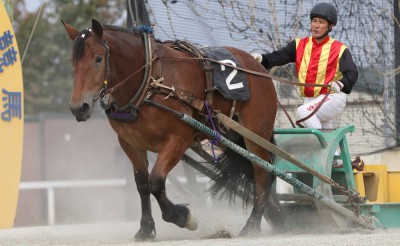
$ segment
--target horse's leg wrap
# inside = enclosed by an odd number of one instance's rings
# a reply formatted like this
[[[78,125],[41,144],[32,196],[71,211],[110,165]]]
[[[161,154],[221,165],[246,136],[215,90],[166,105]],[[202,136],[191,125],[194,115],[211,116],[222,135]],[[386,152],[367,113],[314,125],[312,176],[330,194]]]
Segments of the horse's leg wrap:
[[[156,237],[155,224],[151,214],[150,194],[148,186],[148,174],[139,171],[135,171],[135,180],[137,185],[137,189],[139,193],[141,201],[142,215],[140,222],[140,227],[139,231],[135,234],[134,240],[138,242],[152,240]]]
[[[197,229],[197,224],[193,218],[194,217],[190,217],[190,210],[184,205],[179,204],[175,205],[167,198],[165,190],[165,180],[160,177],[153,177],[155,176],[149,178],[149,186],[150,192],[154,195],[158,202],[160,206],[162,213],[162,217],[164,221],[173,223],[182,228],[187,228],[191,230]]]

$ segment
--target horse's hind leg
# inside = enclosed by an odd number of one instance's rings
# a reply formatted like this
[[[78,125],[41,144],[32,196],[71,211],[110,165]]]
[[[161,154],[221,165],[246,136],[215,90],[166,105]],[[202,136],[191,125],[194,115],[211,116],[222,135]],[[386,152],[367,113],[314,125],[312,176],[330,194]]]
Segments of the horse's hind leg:
[[[128,156],[132,163],[133,167],[135,180],[138,192],[140,197],[141,203],[141,215],[140,226],[139,230],[134,236],[135,241],[143,241],[152,240],[156,237],[155,224],[152,215],[151,207],[150,194],[148,183],[148,179],[149,175],[148,170],[148,164],[147,155],[146,151],[142,151],[134,150],[125,142],[119,138],[120,145]]]
[[[261,222],[264,212],[264,208],[274,180],[274,176],[264,169],[255,163],[253,163],[254,182],[255,186],[253,206],[252,212],[240,234],[245,236],[247,235],[258,234],[261,230]],[[247,112],[254,111],[248,110],[240,116],[240,123],[258,135],[267,140],[271,138],[273,129],[274,117],[265,117],[259,118],[256,122],[253,115]],[[245,138],[245,144],[248,151],[267,161],[270,159],[270,153],[260,146]]]
[[[244,227],[240,233],[241,236],[256,235],[261,232],[261,220],[264,212],[264,208],[266,203],[266,200],[269,194],[269,188],[272,184],[272,182],[270,174],[260,167],[253,164],[254,173],[255,191],[254,195],[253,208],[251,213]]]
[[[280,206],[278,198],[275,190],[271,189],[269,195],[267,199],[264,213],[264,217],[266,220],[271,226],[273,230],[273,232],[278,233],[282,233],[286,231],[286,229],[284,223],[286,219],[286,214],[282,206]]]
[[[157,160],[150,174],[149,181],[149,186],[150,192],[154,195],[158,202],[162,213],[162,218],[167,222],[173,223],[182,228],[186,228],[190,230],[197,230],[197,223],[190,211],[185,205],[179,204],[175,205],[169,200],[166,194],[166,178],[169,172],[180,160],[185,150],[182,146],[177,146],[176,141],[174,143],[170,143],[164,144],[164,148],[160,151],[158,155]]]
[[[254,201],[253,209],[249,218],[245,226],[242,230],[240,234],[245,236],[259,233],[261,230],[261,225],[260,227],[262,216],[264,215],[274,231],[275,232],[282,232],[286,229],[284,227],[285,215],[281,208],[278,199],[272,186],[275,179],[275,176],[268,172],[263,168],[253,163],[253,169],[255,186]],[[265,160],[269,161],[269,155],[267,151],[256,148],[250,143],[246,142],[246,146],[249,146],[250,152],[254,153],[258,156]]]

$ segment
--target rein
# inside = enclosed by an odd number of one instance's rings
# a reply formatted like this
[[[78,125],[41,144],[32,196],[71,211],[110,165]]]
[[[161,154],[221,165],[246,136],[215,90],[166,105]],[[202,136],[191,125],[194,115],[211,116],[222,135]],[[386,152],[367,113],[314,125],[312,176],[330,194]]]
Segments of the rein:
[[[167,57],[163,56],[163,58],[172,59],[176,59],[199,60],[206,60],[222,65],[250,74],[264,77],[269,78],[276,81],[291,85],[309,87],[328,87],[328,91],[327,93],[315,109],[307,116],[303,118],[296,121],[296,125],[305,128],[300,123],[307,120],[315,114],[326,100],[329,95],[331,90],[331,86],[326,84],[318,84],[300,83],[274,76],[270,74],[266,73],[259,72],[235,66],[212,59],[205,57],[200,58],[192,57]],[[292,120],[288,113],[281,103],[280,103],[278,99],[278,103],[288,118],[293,128],[295,128],[295,125]]]
[[[121,86],[125,84],[128,80],[136,75],[141,71],[151,65],[154,61],[158,59],[160,57],[153,57],[148,61],[140,68],[134,73],[130,75],[112,87],[108,89],[104,89],[103,87],[102,91],[99,92],[99,97],[101,92],[105,97],[105,95],[110,94],[114,92]],[[142,83],[143,85],[143,81],[144,81],[143,79]],[[145,77],[144,78],[145,80]]]
[[[152,57],[151,39],[149,36],[153,31],[150,29],[143,32],[145,46],[146,62],[142,67],[135,72],[116,84],[112,87],[108,89],[108,81],[110,74],[110,53],[108,44],[105,39],[98,39],[93,33],[91,29],[88,29],[90,34],[106,49],[106,56],[104,80],[104,87],[99,92],[97,97],[92,100],[100,99],[100,105],[105,111],[111,107],[114,107],[118,116],[121,116],[122,112],[130,109],[136,111],[141,101],[143,100],[145,92],[145,88],[148,88],[152,79],[149,75],[153,62],[161,57],[159,56]],[[235,66],[205,57],[171,57],[163,56],[163,58],[171,59],[192,60],[205,60],[232,68],[246,73],[264,77],[287,84],[296,86],[329,87],[328,93],[325,96],[315,109],[306,117],[296,121],[296,125],[303,127],[300,123],[312,117],[319,109],[326,100],[331,90],[331,86],[324,84],[316,84],[300,83],[274,76],[270,74],[255,71]],[[145,69],[144,76],[139,88],[133,97],[129,101],[128,103],[120,107],[114,103],[108,104],[104,102],[107,95],[113,93],[121,86],[125,84],[131,78],[143,70]],[[278,101],[279,106],[281,107],[293,127],[295,126],[289,115],[283,105]]]
[[[270,74],[247,69],[234,66],[230,64],[221,62],[216,60],[205,57],[201,58],[191,57],[169,57],[163,56],[163,58],[172,59],[180,59],[185,60],[183,59],[190,60],[206,60],[235,69],[239,71],[268,78],[290,85],[316,87],[331,87],[330,85],[322,84],[316,84],[302,83],[296,82],[278,77],[274,76]]]
[[[145,88],[148,87],[150,80],[149,74],[151,70],[152,64],[159,56],[152,57],[152,53],[151,40],[148,35],[151,34],[147,31],[143,33],[144,38],[145,50],[146,61],[144,65],[139,69],[135,72],[116,84],[112,87],[108,89],[108,78],[110,73],[109,56],[109,48],[106,41],[100,40],[96,37],[97,41],[101,44],[106,48],[106,57],[104,87],[99,91],[98,95],[95,99],[100,98],[100,103],[101,107],[105,110],[109,109],[110,107],[114,107],[115,111],[115,115],[119,117],[119,118],[124,116],[123,111],[130,109],[136,110],[144,96]],[[119,106],[112,102],[109,104],[104,101],[107,95],[112,93],[116,91],[119,87],[125,84],[131,78],[136,75],[143,70],[145,69],[144,75],[141,83],[139,88],[133,97],[129,101],[128,103],[122,106]]]
[[[328,91],[325,95],[324,97],[314,110],[307,116],[303,118],[296,121],[296,125],[300,126],[300,127],[304,128],[304,126],[300,124],[300,123],[305,121],[312,117],[321,107],[322,105],[326,100],[329,95],[331,90],[331,86],[326,84],[318,84],[300,83],[284,79],[265,73],[263,73],[246,69],[237,67],[230,64],[226,64],[216,60],[208,58],[203,58],[213,62],[218,63],[218,64],[226,66],[251,74],[255,75],[269,78],[286,84],[298,86],[311,87],[328,87]],[[288,113],[281,103],[280,103],[278,99],[278,103],[288,118],[293,128],[295,128],[295,125],[292,120]],[[194,58],[197,59],[199,58]]]

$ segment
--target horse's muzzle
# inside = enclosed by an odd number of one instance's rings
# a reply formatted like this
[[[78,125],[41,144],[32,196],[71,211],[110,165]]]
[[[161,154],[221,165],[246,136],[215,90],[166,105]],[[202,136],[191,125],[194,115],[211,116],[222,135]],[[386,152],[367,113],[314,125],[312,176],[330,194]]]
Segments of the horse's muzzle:
[[[80,122],[85,121],[89,119],[91,115],[91,105],[88,104],[88,103],[84,103],[78,106],[74,106],[70,104],[70,109],[72,113],[76,118],[77,121]]]

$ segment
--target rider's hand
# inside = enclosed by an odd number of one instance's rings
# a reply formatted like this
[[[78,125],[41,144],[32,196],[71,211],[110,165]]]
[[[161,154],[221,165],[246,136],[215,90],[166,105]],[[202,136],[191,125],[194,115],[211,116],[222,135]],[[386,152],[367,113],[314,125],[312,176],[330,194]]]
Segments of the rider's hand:
[[[335,93],[340,92],[344,86],[342,82],[338,81],[334,81],[336,82],[330,82],[329,84],[331,87],[331,91]]]
[[[254,54],[251,54],[254,58],[255,59],[260,63],[261,63],[263,58],[262,55],[257,53],[252,53]]]

